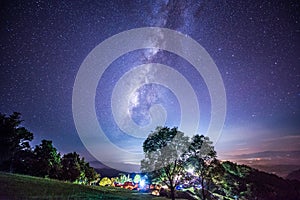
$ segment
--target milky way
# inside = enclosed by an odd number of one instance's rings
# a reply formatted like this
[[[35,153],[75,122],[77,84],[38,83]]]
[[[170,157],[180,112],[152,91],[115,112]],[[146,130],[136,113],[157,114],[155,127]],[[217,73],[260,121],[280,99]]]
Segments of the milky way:
[[[300,126],[300,93],[299,42],[299,3],[292,1],[254,1],[233,2],[223,1],[163,1],[152,3],[140,1],[122,2],[90,1],[86,2],[64,1],[1,1],[0,10],[0,66],[1,70],[0,75],[0,111],[6,113],[17,111],[22,113],[25,120],[24,125],[34,132],[35,137],[34,144],[38,144],[42,138],[51,139],[59,150],[63,152],[76,151],[86,156],[89,160],[94,160],[82,144],[74,124],[72,113],[72,93],[76,75],[83,61],[92,49],[109,37],[121,32],[136,28],[153,26],[172,29],[193,38],[206,49],[218,67],[225,85],[227,101],[227,113],[222,135],[216,147],[220,156],[270,150],[299,150]],[[150,63],[159,63],[174,67],[185,76],[196,92],[201,113],[199,133],[207,132],[211,109],[211,99],[204,80],[186,60],[172,53],[155,49],[133,51],[116,59],[105,72],[98,85],[95,101],[96,110],[99,122],[112,139],[121,132],[112,120],[111,95],[117,81],[127,72],[138,65]],[[132,118],[137,124],[146,125],[149,121],[149,107],[160,102],[169,114],[168,125],[179,126],[180,116],[180,107],[177,97],[167,88],[161,85],[149,84],[135,91],[130,98],[128,108]],[[164,35],[145,42],[163,45]],[[123,145],[127,145],[125,140]]]

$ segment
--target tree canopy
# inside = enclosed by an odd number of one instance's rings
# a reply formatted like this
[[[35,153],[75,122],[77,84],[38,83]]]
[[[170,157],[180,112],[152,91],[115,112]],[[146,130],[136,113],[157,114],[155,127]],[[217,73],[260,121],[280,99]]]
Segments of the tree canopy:
[[[41,144],[36,146],[33,152],[35,157],[34,162],[35,160],[34,166],[36,170],[34,171],[34,175],[42,177],[48,176],[51,178],[58,178],[59,176],[61,165],[61,157],[56,148],[53,146],[52,141],[46,140],[42,140]]]
[[[182,132],[178,131],[176,127],[172,128],[166,127],[157,127],[155,131],[149,134],[143,144],[143,149],[145,157],[141,162],[141,168],[143,172],[147,172],[152,180],[155,182],[167,185],[170,190],[172,199],[175,199],[175,189],[179,184],[186,183],[196,186],[194,190],[197,195],[202,199],[206,199],[206,194],[212,184],[212,171],[218,163],[212,142],[206,137],[202,135],[194,135],[191,139]]]
[[[18,155],[21,151],[25,151],[29,149],[30,149],[30,147],[29,142],[33,140],[33,133],[32,133],[22,126],[20,125],[23,121],[21,118],[21,114],[17,112],[15,112],[8,116],[4,114],[0,113],[0,163],[1,169],[6,170],[13,172],[14,167],[13,166],[17,153]]]
[[[25,174],[42,177],[46,177],[64,180],[73,182],[76,181],[80,183],[88,184],[88,183],[99,178],[99,176],[93,168],[89,166],[89,163],[85,162],[84,157],[80,158],[80,155],[75,152],[66,154],[62,157],[55,147],[53,145],[52,141],[48,140],[42,140],[41,144],[37,145],[34,149],[31,147],[29,142],[33,140],[33,134],[20,124],[23,122],[20,113],[16,112],[8,116],[0,113],[0,170]]]
[[[175,127],[171,129],[167,127],[158,127],[155,131],[150,134],[143,144],[143,148],[145,157],[141,162],[141,168],[143,172],[148,172],[153,181],[162,182],[168,186],[171,192],[171,198],[175,200],[175,188],[180,182],[180,177],[184,169],[184,159],[183,154],[187,151],[188,143],[188,137],[187,137]]]
[[[62,167],[61,172],[62,172],[61,179],[66,180],[68,180],[72,182],[76,181],[79,183],[88,183],[99,178],[99,175],[95,172],[94,168],[90,167],[88,163],[84,161],[84,158],[80,158],[80,155],[75,152],[71,153],[69,153],[64,155],[62,158],[61,163]]]
[[[186,161],[187,169],[192,169],[193,173],[191,173],[192,178],[195,180],[192,181],[199,183],[201,189],[201,193],[198,195],[202,197],[202,199],[206,199],[206,194],[205,190],[208,189],[212,179],[213,174],[212,173],[214,166],[214,164],[217,164],[216,155],[216,153],[209,138],[202,135],[196,135],[192,137],[187,154],[187,159]]]

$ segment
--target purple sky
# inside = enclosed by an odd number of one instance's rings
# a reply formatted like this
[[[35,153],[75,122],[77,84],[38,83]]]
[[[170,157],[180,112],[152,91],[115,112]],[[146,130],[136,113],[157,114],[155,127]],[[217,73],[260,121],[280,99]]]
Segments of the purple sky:
[[[162,1],[158,3],[151,3],[140,1],[122,2],[90,1],[86,2],[74,1],[4,1],[0,2],[0,69],[0,112],[9,114],[14,111],[22,112],[25,124],[35,135],[34,144],[38,144],[43,138],[51,140],[62,153],[76,151],[90,160],[94,160],[80,139],[74,123],[72,109],[72,94],[76,76],[83,61],[94,48],[106,39],[123,31],[137,28],[154,26],[178,31],[192,38],[205,48],[218,68],[225,87],[227,108],[226,118],[220,139],[216,145],[216,149],[221,159],[239,159],[238,155],[266,151],[300,151],[300,96],[299,39],[299,3],[295,1],[265,1],[257,2],[249,1],[235,2],[219,1],[189,1],[185,2]],[[98,84],[95,99],[95,109],[99,123],[111,142],[122,148],[141,145],[143,138],[137,139],[121,130],[115,122],[111,105],[111,96],[116,84],[121,77],[138,65],[156,62],[172,67],[185,77],[195,92],[201,113],[198,133],[206,134],[211,116],[211,101],[206,82],[186,60],[172,53],[155,49],[151,50],[139,50],[128,53],[115,60],[105,71]],[[167,87],[149,83],[136,90],[129,98],[128,112],[133,121],[140,125],[146,125],[151,122],[149,113],[152,106],[160,104],[167,113],[166,126],[179,126],[182,112],[177,95]],[[164,42],[163,38],[159,40],[149,42]],[[295,160],[284,159],[287,163]],[[120,162],[125,162],[127,158],[123,158]],[[190,51],[189,46],[183,51]],[[98,152],[103,155],[108,152]]]

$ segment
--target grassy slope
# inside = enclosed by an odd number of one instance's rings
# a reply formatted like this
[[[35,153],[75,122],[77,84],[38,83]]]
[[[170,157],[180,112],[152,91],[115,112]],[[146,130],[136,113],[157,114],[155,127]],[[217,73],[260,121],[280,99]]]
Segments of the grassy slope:
[[[156,198],[150,195],[131,191],[120,188],[108,187],[89,186],[85,186],[62,182],[60,181],[41,178],[22,175],[11,174],[7,173],[0,172],[0,199],[147,199],[160,199],[162,200],[166,198]]]

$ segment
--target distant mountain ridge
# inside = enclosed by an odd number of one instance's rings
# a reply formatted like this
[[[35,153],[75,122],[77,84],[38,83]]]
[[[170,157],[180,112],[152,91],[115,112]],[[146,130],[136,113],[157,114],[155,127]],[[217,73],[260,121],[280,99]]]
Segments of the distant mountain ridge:
[[[264,151],[262,152],[257,152],[253,153],[245,154],[236,155],[235,157],[240,159],[253,158],[259,158],[272,157],[276,156],[277,157],[291,157],[300,159],[300,151]]]
[[[284,178],[290,173],[300,168],[300,151],[261,151],[263,152],[258,152],[245,154],[235,155],[231,155],[227,156],[227,159],[237,163],[244,164],[263,171],[277,175]]]
[[[109,178],[118,176],[121,173],[125,174],[129,172],[126,172],[111,168],[105,165],[99,161],[90,161],[90,166],[92,166],[101,176],[102,177],[109,177]],[[137,171],[140,167],[136,165],[130,164],[124,164],[120,163],[120,165],[125,166],[125,167],[131,169],[128,171]]]
[[[300,168],[300,165],[248,165],[251,166],[253,168],[259,169],[259,170],[273,174],[275,174],[280,177],[285,178],[292,172]]]
[[[90,161],[89,164],[90,162],[90,166],[94,167],[93,168],[99,169],[106,168],[110,168],[108,167],[101,162],[99,161],[93,160],[95,161]]]

